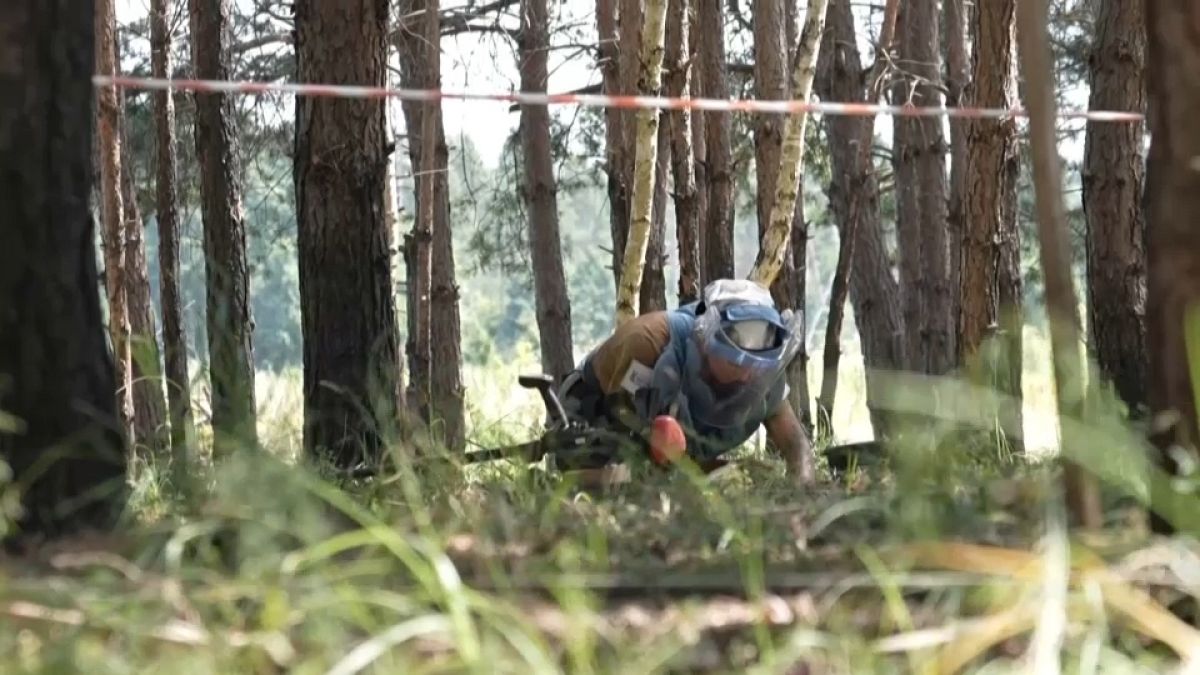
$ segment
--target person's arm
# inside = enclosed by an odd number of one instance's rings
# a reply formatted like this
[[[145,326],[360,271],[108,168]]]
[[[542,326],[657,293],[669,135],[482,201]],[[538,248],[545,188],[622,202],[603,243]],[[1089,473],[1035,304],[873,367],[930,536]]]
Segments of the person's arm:
[[[633,400],[634,390],[649,385],[654,365],[669,340],[669,330],[665,312],[654,312],[639,316],[621,326],[596,351],[592,359],[592,366],[612,419],[631,431],[645,431],[650,420],[641,418],[635,411]]]
[[[785,398],[769,418],[764,422],[769,441],[783,456],[789,474],[803,484],[811,483],[813,476],[813,453],[811,445],[803,426]]]

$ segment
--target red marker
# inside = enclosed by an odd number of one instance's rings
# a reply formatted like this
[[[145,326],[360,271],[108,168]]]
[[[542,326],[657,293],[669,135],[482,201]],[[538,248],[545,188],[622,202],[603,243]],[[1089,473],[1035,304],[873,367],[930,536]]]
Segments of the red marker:
[[[686,452],[687,441],[681,426],[674,417],[667,415],[660,415],[653,420],[651,427],[649,442],[651,455],[654,462],[659,465],[666,465],[683,456]]]

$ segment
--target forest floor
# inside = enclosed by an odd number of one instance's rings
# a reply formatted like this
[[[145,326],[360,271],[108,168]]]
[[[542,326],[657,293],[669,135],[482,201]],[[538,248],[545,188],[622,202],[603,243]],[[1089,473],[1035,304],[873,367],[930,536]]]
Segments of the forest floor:
[[[987,449],[898,458],[891,466],[865,464],[835,477],[822,462],[816,484],[803,490],[788,482],[779,460],[748,448],[732,470],[713,477],[635,469],[630,483],[583,491],[569,478],[505,462],[465,470],[443,463],[370,482],[333,483],[293,463],[297,428],[269,419],[275,434],[259,434],[274,454],[236,456],[197,476],[209,489],[202,503],[174,504],[148,470],[134,479],[130,526],[116,535],[76,540],[0,559],[0,672],[9,673],[505,673],[623,673],[694,672],[812,673],[1189,672],[1200,652],[1193,599],[1200,584],[1200,545],[1188,537],[1158,538],[1148,533],[1138,491],[1118,482],[1107,489],[1104,531],[1080,534],[1064,527],[1057,473],[1049,461],[1015,459]],[[528,435],[518,423],[478,434],[493,442]],[[1121,444],[1114,427],[1100,424],[1097,436]]]
[[[1170,672],[1200,648],[1200,633],[1167,610],[1188,614],[1200,568],[1200,547],[1189,541],[1152,539],[1130,503],[1112,502],[1106,532],[1070,538],[1055,516],[1051,472],[1044,467],[1011,467],[947,491],[865,472],[800,492],[781,477],[777,461],[750,457],[736,470],[709,481],[682,473],[636,475],[633,483],[585,492],[560,478],[502,464],[469,477],[409,476],[388,484],[334,486],[290,465],[256,458],[235,459],[215,473],[213,497],[185,521],[166,511],[116,536],[71,542],[5,561],[0,620],[0,670],[7,673],[42,672],[302,673],[535,672],[610,673],[691,672],[833,673],[948,672],[1045,672],[1046,658],[1066,672]]]

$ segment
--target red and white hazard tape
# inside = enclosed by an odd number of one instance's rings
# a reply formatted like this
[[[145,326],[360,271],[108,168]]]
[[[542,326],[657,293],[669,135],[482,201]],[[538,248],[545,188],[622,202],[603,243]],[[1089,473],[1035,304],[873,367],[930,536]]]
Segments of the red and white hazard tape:
[[[302,96],[348,98],[393,98],[422,101],[455,100],[481,100],[533,105],[575,105],[629,109],[650,109],[755,112],[790,114],[802,112],[849,116],[884,115],[925,117],[990,118],[1028,117],[1028,111],[1021,109],[955,107],[922,107],[911,105],[890,105],[789,100],[715,99],[676,97],[563,93],[558,94],[519,92],[508,93],[410,89],[362,86],[268,82],[149,78],[95,75],[92,82],[98,87],[115,86],[119,88],[253,94],[270,93],[286,93]],[[1119,111],[1063,110],[1058,113],[1059,118],[1136,122],[1145,119],[1142,113]]]

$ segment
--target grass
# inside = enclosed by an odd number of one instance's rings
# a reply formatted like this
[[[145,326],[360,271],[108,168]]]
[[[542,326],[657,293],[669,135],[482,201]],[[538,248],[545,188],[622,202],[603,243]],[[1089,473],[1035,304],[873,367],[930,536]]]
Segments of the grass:
[[[180,511],[159,494],[152,466],[137,477],[131,528],[107,538],[68,542],[30,556],[6,558],[0,585],[0,671],[7,673],[348,673],[957,672],[1166,672],[1200,650],[1200,634],[1162,608],[1189,604],[1200,563],[1200,548],[1186,538],[1163,542],[1148,535],[1131,497],[1108,491],[1109,529],[1091,536],[1069,535],[1062,524],[1054,467],[1043,461],[1004,461],[997,455],[945,452],[933,459],[919,446],[889,471],[861,470],[799,490],[783,477],[781,462],[751,443],[735,470],[707,481],[685,470],[664,473],[635,465],[633,482],[599,491],[581,489],[566,477],[504,463],[465,471],[416,465],[381,483],[335,483],[293,463],[299,450],[300,377],[294,373],[259,376],[260,436],[271,455],[236,457],[211,471],[211,493],[194,509]],[[516,387],[516,374],[538,369],[528,356],[502,366],[465,371],[472,439],[482,445],[532,436],[542,416],[536,394]],[[1031,330],[1026,339],[1025,426],[1029,448],[1053,451],[1056,421],[1045,338]],[[835,423],[845,441],[869,435],[858,355],[845,355]],[[1133,449],[1110,422],[1087,420],[1118,454]]]

